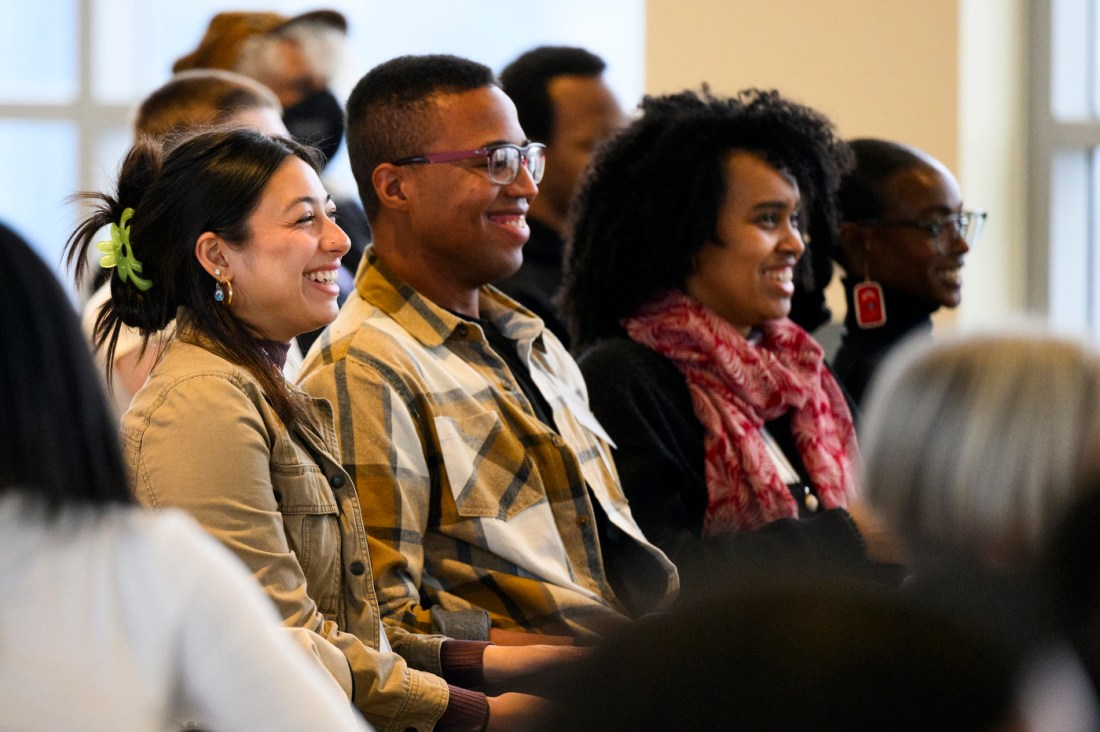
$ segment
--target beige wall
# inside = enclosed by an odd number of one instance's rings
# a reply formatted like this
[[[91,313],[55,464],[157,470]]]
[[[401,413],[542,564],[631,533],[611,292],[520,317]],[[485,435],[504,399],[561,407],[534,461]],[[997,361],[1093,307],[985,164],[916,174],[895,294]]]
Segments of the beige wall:
[[[708,82],[714,91],[729,94],[747,86],[771,87],[830,116],[844,137],[874,136],[898,140],[926,149],[955,171],[968,204],[990,210],[990,225],[968,260],[963,304],[957,314],[961,322],[987,321],[1023,307],[1023,265],[1024,197],[1021,183],[1024,155],[1024,0],[647,0],[646,93],[668,93]],[[837,317],[843,317],[843,299],[833,307]],[[941,322],[953,322],[950,313]]]

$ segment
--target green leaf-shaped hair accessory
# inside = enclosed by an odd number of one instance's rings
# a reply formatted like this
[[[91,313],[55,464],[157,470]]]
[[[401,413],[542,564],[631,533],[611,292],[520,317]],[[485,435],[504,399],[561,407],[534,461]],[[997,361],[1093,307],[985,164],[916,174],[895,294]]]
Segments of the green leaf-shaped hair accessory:
[[[112,223],[110,227],[111,239],[99,242],[95,247],[104,254],[99,263],[102,268],[116,267],[121,281],[125,282],[130,281],[135,287],[144,292],[150,289],[153,285],[152,281],[138,276],[142,271],[142,263],[134,257],[129,238],[129,221],[135,211],[128,206],[122,213],[118,224]]]

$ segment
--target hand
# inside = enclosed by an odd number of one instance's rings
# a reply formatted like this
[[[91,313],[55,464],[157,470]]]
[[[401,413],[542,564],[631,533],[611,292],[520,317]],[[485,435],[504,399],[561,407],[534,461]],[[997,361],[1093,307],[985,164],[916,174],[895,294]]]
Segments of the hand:
[[[502,646],[490,645],[485,648],[483,656],[483,674],[485,683],[491,685],[514,680],[520,677],[538,674],[547,670],[578,661],[588,655],[588,649],[569,646],[541,645],[511,646]]]
[[[527,694],[512,693],[487,698],[489,709],[488,732],[507,732],[529,728],[551,709],[551,704],[543,698]]]
[[[883,520],[871,509],[869,505],[861,501],[851,501],[847,509],[864,539],[867,549],[869,559],[883,563],[905,565],[908,561],[899,539],[888,528]]]
[[[496,628],[490,628],[488,640],[498,645],[511,646],[540,645],[575,645],[574,639],[567,636],[548,635]]]

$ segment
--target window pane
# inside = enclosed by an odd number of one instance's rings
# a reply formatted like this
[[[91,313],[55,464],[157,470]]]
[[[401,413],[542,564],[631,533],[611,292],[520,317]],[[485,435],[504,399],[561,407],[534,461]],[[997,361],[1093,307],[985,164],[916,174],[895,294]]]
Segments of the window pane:
[[[36,0],[32,2],[4,2],[0,24],[0,103],[66,103],[76,97],[77,83],[77,0]]]
[[[76,208],[66,204],[65,199],[77,189],[77,129],[74,123],[50,121],[0,120],[0,160],[4,161],[3,172],[0,176],[0,217],[21,233],[51,266],[57,265],[65,242],[75,224]]]
[[[1049,311],[1051,322],[1062,328],[1082,330],[1088,326],[1088,311],[1087,307],[1089,286],[1089,222],[1090,151],[1063,149],[1056,152],[1052,160],[1050,206],[1050,228]]]

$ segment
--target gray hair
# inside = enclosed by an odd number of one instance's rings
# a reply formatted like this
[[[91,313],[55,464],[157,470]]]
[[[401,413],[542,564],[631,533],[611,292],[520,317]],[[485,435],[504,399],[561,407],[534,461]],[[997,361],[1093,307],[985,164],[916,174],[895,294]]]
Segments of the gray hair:
[[[949,336],[934,343],[924,339],[907,343],[889,358],[874,381],[860,434],[868,501],[912,548],[932,548],[963,554],[998,567],[1031,559],[1052,528],[1078,496],[1100,484],[1100,462],[1095,455],[1100,435],[1100,354],[1081,341],[1029,327],[994,333]]]

